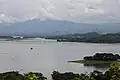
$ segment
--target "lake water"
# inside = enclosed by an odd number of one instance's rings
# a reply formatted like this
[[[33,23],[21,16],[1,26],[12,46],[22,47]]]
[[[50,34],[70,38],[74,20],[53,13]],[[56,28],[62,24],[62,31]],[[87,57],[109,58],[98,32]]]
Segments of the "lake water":
[[[101,44],[83,43],[76,43],[66,42],[68,43],[60,42],[62,43],[54,42],[42,42],[42,43],[38,41],[0,41],[0,72],[3,72],[16,70],[22,72],[28,72],[32,71],[39,72],[43,73],[45,76],[50,76],[50,74],[53,70],[57,70],[61,72],[71,71],[77,73],[83,73],[87,71],[88,72],[92,71],[96,69],[95,67],[85,67],[81,64],[73,63],[69,63],[66,61],[75,60],[79,60],[83,58],[84,56],[88,55],[92,55],[97,52],[108,52],[119,53],[120,51],[120,44]],[[107,69],[105,68],[100,68],[99,70],[103,71]],[[32,50],[29,48],[33,48]]]

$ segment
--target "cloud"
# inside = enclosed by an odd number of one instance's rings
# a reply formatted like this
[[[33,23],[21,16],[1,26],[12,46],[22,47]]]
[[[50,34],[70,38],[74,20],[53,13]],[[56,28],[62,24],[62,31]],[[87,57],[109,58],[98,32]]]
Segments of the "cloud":
[[[18,21],[19,20],[11,16],[6,16],[6,15],[1,13],[0,16],[0,23],[6,22],[11,23]]]
[[[32,19],[38,19],[42,20],[49,19],[66,20],[69,20],[81,22],[92,22],[99,21],[97,22],[106,21],[119,21],[120,19],[120,3],[119,5],[120,0],[0,0],[0,13],[1,15],[0,16],[4,16],[2,17],[0,17],[0,21],[14,22],[15,21],[22,21]],[[2,15],[4,14],[5,16]]]

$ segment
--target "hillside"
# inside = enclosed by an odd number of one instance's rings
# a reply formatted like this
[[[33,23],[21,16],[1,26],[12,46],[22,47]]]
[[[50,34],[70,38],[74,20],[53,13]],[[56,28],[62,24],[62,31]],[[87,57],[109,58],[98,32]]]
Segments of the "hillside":
[[[81,23],[77,23],[69,21],[55,20],[47,20],[43,21],[37,20],[29,20],[29,21],[14,23],[1,23],[0,26],[0,36],[6,35],[8,36],[13,35],[17,35],[32,36],[44,36],[59,35],[67,34],[76,33],[81,33],[92,32],[107,33],[120,32],[120,24],[118,23],[105,23],[97,24]]]
[[[88,32],[90,33],[80,34],[73,34],[58,36],[56,36],[46,37],[52,39],[57,39],[58,42],[80,42],[95,43],[120,43],[120,33],[113,33],[101,34],[94,32]]]

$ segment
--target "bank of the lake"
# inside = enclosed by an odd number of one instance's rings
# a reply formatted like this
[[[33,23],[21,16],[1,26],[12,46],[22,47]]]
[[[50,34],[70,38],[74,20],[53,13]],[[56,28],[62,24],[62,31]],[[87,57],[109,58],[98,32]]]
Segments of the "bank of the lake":
[[[70,72],[66,72],[62,73],[64,72],[53,71],[51,74],[51,79],[44,76],[42,73],[38,72],[32,72],[21,74],[17,71],[12,71],[8,72],[0,73],[0,80],[120,80],[120,73],[119,75],[120,71],[120,63],[116,62],[115,62],[111,64],[110,65],[107,71],[103,72],[101,72],[97,70],[95,70],[89,73],[78,73]]]
[[[111,53],[107,53],[103,52],[105,53],[95,53],[94,55],[90,56],[85,56],[84,55],[83,60],[69,61],[68,62],[80,63],[85,65],[86,66],[93,66],[98,67],[102,65],[103,66],[109,67],[109,65],[116,62],[119,63],[120,59],[120,55],[118,54]]]
[[[95,32],[90,32],[86,33],[82,33],[70,34],[64,35],[54,36],[48,37],[46,38],[53,39],[57,39],[58,42],[79,42],[94,43],[110,43],[108,44],[115,43],[120,43],[120,33],[110,33],[102,34]]]
[[[78,63],[89,64],[87,65],[92,64],[94,65],[95,64],[110,64],[114,62],[119,62],[117,61],[102,61],[90,60],[78,60],[74,61],[67,61],[70,62]]]

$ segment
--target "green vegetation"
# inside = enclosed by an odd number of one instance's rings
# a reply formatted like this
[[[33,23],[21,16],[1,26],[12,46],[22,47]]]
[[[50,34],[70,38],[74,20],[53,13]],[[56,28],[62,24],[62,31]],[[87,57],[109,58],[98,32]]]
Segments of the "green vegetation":
[[[112,63],[109,68],[109,70],[104,73],[101,72],[96,70],[88,74],[75,74],[71,72],[61,73],[60,73],[56,71],[53,72],[52,75],[53,80],[120,80],[120,63],[114,62],[116,63]]]
[[[89,64],[109,64],[115,62],[113,61],[102,61],[90,60],[78,60],[74,61],[67,61],[70,62],[80,63]]]
[[[96,53],[95,55],[91,56],[86,56],[85,55],[84,60],[90,60],[103,61],[118,61],[120,58],[120,56],[117,54],[113,55],[115,54],[109,53]]]
[[[0,80],[47,80],[47,78],[46,78],[40,73],[33,73],[31,72],[27,74],[23,74],[25,75],[19,73],[19,72],[16,71],[16,72],[13,71],[11,72],[0,73]]]
[[[94,32],[88,32],[90,33],[81,34],[77,33],[79,34],[73,34],[58,36],[54,36],[48,37],[46,38],[53,39],[57,39],[58,42],[80,42],[95,43],[120,43],[120,33],[115,33],[101,34]]]
[[[108,68],[111,63],[115,62],[119,62],[120,58],[120,56],[118,54],[106,53],[96,53],[95,55],[91,56],[86,56],[85,55],[84,60],[68,61],[68,62],[81,63],[85,66],[92,66],[98,69],[99,68]]]
[[[20,36],[16,37],[12,36],[0,36],[0,39],[15,40],[21,40],[30,38],[34,38],[39,37],[49,39],[54,39],[58,41],[59,42],[79,42],[94,43],[120,43],[120,33],[112,33],[104,34],[100,34],[96,32],[87,32],[89,33],[79,34],[81,33],[71,34],[64,35],[54,36],[28,36],[30,37],[24,36],[22,39]]]
[[[20,72],[13,72],[15,71],[12,72],[0,73],[0,80],[24,80],[24,76],[21,74],[18,73]]]
[[[120,60],[120,56],[117,54],[113,55],[115,54],[109,53],[96,53],[95,55],[91,56],[86,56],[83,58],[84,60],[68,61],[69,62],[82,63],[86,65],[91,65],[104,64],[109,64],[113,62],[120,62],[117,60]]]
[[[53,71],[51,75],[52,76],[52,80],[120,80],[120,63],[115,62],[111,64],[108,70],[109,71],[107,71],[104,73],[101,72],[96,70],[92,72],[87,74],[82,74],[84,73],[80,74],[76,74],[72,72],[69,72],[61,73],[57,71]],[[34,73],[32,72],[25,74],[24,75],[19,73],[20,72],[13,72],[15,71],[11,72],[0,73],[0,80],[47,80],[46,76],[45,78],[41,73]]]
[[[25,80],[47,80],[47,78],[46,78],[40,73],[35,73],[31,72],[27,74],[25,74]]]

